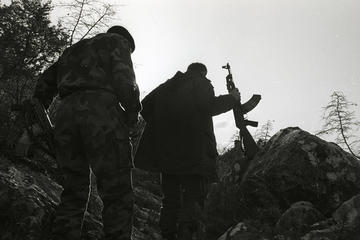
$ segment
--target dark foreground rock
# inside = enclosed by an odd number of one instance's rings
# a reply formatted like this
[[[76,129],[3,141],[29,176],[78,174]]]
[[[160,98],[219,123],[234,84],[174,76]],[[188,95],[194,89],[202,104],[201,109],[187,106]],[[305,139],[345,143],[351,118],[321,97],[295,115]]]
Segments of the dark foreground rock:
[[[254,158],[241,187],[234,175],[236,171],[224,171],[224,176],[219,176],[222,180],[219,184],[212,186],[207,205],[209,235],[207,239],[217,239],[228,229],[233,234],[229,234],[227,239],[249,239],[245,236],[251,236],[255,239],[298,239],[303,238],[308,240],[321,239],[316,236],[323,236],[327,239],[360,239],[360,234],[353,233],[355,228],[360,229],[358,217],[358,198],[349,199],[360,193],[360,161],[342,149],[337,144],[327,142],[309,133],[298,128],[286,128],[275,134]],[[231,160],[225,159],[235,154],[238,149],[220,156],[219,162],[223,164],[227,162],[231,163],[230,168],[222,167],[221,169],[235,169],[234,156]],[[230,230],[239,223],[241,227],[238,231]],[[241,165],[241,159],[236,159],[235,162]],[[346,224],[353,227],[343,228]],[[341,223],[339,219],[347,219]],[[320,222],[333,223],[327,225]],[[342,208],[344,212],[340,213]]]
[[[346,201],[332,214],[332,218],[328,219],[325,221],[314,224],[313,227],[314,229],[301,238],[301,240],[319,240],[323,239],[334,240],[342,239],[351,240],[360,240],[360,195],[357,195]]]
[[[33,169],[25,164],[15,164],[4,156],[0,156],[0,233],[1,239],[17,240],[18,239],[45,239],[48,234],[51,227],[51,222],[55,207],[59,204],[60,199],[59,197],[62,190],[61,186],[44,174],[38,171]]]
[[[219,157],[219,173],[221,181],[210,186],[210,190],[206,204],[206,212],[207,240],[220,239],[234,240],[235,239],[318,240],[322,239],[335,240],[345,239],[360,240],[360,194],[360,162],[335,144],[326,142],[298,128],[287,128],[274,135],[255,158],[242,185],[240,185],[238,176],[243,158],[242,150],[236,148]],[[32,159],[11,159],[6,155],[0,155],[0,239],[8,240],[29,239],[37,240],[48,239],[52,220],[62,189],[56,182],[56,164],[35,151]],[[161,201],[161,194],[158,175],[134,169],[135,207],[134,240],[161,240],[158,224]],[[96,240],[100,238],[102,202],[97,193],[95,176],[93,176],[90,207],[87,213],[86,230],[91,232]]]
[[[278,202],[280,208],[284,210],[288,208],[294,203],[300,201],[307,201],[312,203],[319,211],[328,216],[344,202],[360,192],[360,162],[354,157],[340,148],[338,145],[327,142],[298,128],[287,128],[274,135],[255,159],[247,178],[250,183],[254,179],[262,181],[266,185],[268,190]]]
[[[50,239],[50,233],[52,221],[56,207],[60,201],[60,195],[63,188],[42,169],[31,163],[34,160],[24,161],[11,161],[3,155],[0,155],[0,240],[35,240]],[[160,239],[158,224],[160,205],[160,198],[158,180],[155,176],[138,170],[134,170],[135,198],[134,240],[155,240]],[[101,216],[101,212],[103,207],[101,199],[99,198],[96,186],[96,177],[92,175],[91,199],[89,203],[88,210],[85,214],[86,217],[84,229],[92,235],[94,240],[101,237],[99,229],[102,229]]]
[[[135,169],[133,173],[134,180],[135,201],[135,208],[134,229],[134,240],[160,240],[161,238],[159,226],[160,211],[161,205],[161,197],[160,182],[160,178],[158,174],[151,173],[137,169]]]
[[[314,207],[311,202],[307,202],[301,201],[303,202],[297,202],[292,205],[289,209],[284,212],[278,221],[276,225],[277,230],[281,232],[283,231],[304,232],[310,229],[310,226],[320,221],[325,219],[323,215],[316,209]]]
[[[357,195],[345,202],[333,213],[333,217],[337,224],[341,225],[345,228],[352,229],[356,230],[355,229],[359,228],[360,224],[360,195]]]

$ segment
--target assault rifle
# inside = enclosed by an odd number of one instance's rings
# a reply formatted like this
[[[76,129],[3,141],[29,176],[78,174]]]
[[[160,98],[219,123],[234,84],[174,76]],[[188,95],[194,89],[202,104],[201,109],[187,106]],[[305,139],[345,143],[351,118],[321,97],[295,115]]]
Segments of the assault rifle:
[[[239,138],[241,146],[244,150],[245,155],[245,159],[244,163],[241,167],[239,180],[242,182],[244,175],[247,170],[249,166],[251,161],[259,149],[251,134],[250,134],[246,126],[258,127],[258,122],[248,120],[244,118],[244,114],[248,113],[250,111],[255,108],[261,99],[261,95],[254,94],[247,102],[243,104],[239,101],[239,103],[233,108],[233,112],[235,120],[236,126],[239,130]],[[228,70],[228,74],[226,77],[226,83],[228,92],[232,91],[232,90],[236,89],[232,76],[231,69],[229,63],[221,67]]]
[[[12,110],[20,112],[23,116],[25,123],[25,131],[23,136],[30,137],[31,142],[35,144],[46,153],[54,158],[55,151],[55,147],[53,137],[53,126],[49,118],[46,110],[42,104],[38,99],[34,98],[26,100],[21,104],[16,104],[12,105]]]

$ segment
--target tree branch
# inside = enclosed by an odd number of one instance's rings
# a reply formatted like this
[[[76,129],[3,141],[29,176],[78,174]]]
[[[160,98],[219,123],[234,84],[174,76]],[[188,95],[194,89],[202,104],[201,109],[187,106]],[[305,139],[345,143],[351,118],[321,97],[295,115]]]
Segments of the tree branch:
[[[73,29],[71,33],[69,45],[71,46],[73,42],[73,38],[77,27],[81,18],[82,18],[82,14],[84,7],[85,1],[87,0],[82,0],[81,2],[80,11],[76,21],[74,25]]]
[[[88,30],[82,37],[80,40],[84,39],[95,26],[107,15],[109,8],[109,7],[108,5],[105,9],[104,13],[100,16],[98,20],[93,24],[91,26]]]
[[[338,103],[336,108],[337,110],[337,115],[339,122],[341,135],[343,139],[344,143],[348,149],[351,154],[357,158],[360,159],[360,157],[358,156],[354,153],[349,145],[348,140],[347,142],[347,137],[345,136],[345,132],[344,127],[342,121],[342,117],[339,110],[339,105],[340,105],[339,103],[340,99],[339,101],[339,96],[337,96],[337,103]]]

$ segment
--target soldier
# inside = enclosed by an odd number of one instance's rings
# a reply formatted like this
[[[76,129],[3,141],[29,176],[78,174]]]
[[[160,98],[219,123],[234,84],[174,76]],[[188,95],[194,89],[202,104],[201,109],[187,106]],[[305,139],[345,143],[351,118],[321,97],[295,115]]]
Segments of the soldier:
[[[63,177],[60,182],[64,189],[61,198],[61,202],[56,212],[53,227],[53,240],[78,239],[93,239],[90,232],[84,231],[84,212],[87,207],[89,188],[89,165],[97,177],[97,186],[104,205],[103,216],[105,239],[130,240],[132,230],[133,195],[131,169],[133,168],[131,146],[129,139],[129,128],[137,122],[141,105],[139,101],[139,91],[135,79],[131,57],[136,45],[131,35],[123,26],[113,26],[105,33],[99,34],[92,38],[82,40],[65,50],[59,60],[46,71],[38,81],[34,94],[47,108],[56,92],[60,96],[61,102],[56,115],[54,136],[57,152],[57,159],[63,172]]]
[[[229,94],[216,97],[211,82],[206,78],[207,70],[206,65],[199,63],[191,63],[185,73],[177,72],[174,77],[162,84],[145,97],[142,102],[143,108],[141,113],[147,123],[135,157],[135,166],[150,171],[157,171],[162,173],[163,205],[160,218],[160,227],[164,239],[172,240],[176,239],[183,240],[193,239],[196,235],[200,239],[202,227],[203,210],[206,193],[206,184],[216,179],[215,160],[218,154],[216,148],[212,117],[230,110],[240,101],[240,94],[236,88]]]

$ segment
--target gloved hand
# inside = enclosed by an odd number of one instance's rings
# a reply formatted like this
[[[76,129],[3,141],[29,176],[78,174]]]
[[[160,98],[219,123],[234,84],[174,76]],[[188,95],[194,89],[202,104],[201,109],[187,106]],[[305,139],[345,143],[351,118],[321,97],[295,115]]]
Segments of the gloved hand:
[[[236,88],[232,90],[228,93],[236,99],[236,101],[239,101],[240,103],[241,97],[239,90]]]

